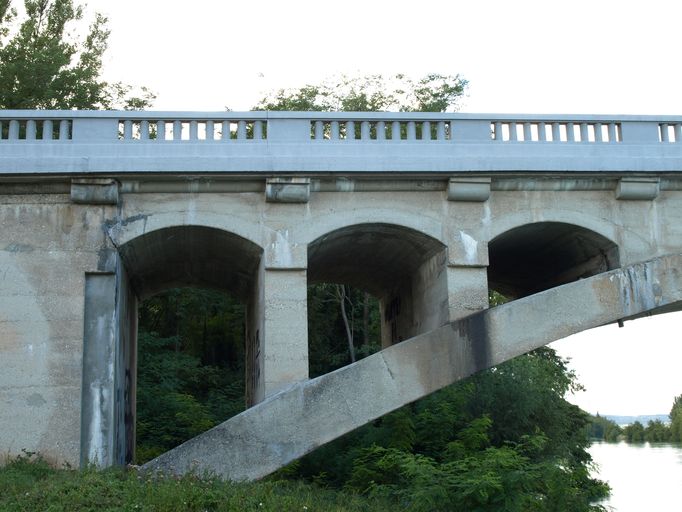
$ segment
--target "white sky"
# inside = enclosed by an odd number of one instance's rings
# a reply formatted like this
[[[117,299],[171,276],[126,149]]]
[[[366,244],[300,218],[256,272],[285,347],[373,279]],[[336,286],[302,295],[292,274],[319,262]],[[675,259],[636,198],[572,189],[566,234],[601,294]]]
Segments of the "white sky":
[[[405,73],[418,78],[429,72],[463,75],[471,83],[463,112],[631,114],[682,114],[682,79],[680,26],[682,3],[677,0],[575,0],[562,2],[547,0],[420,0],[348,0],[328,3],[322,0],[238,0],[88,0],[89,7],[108,16],[112,32],[105,73],[108,78],[151,88],[159,94],[154,108],[164,110],[248,110],[269,90],[318,82],[337,74]],[[682,393],[680,315],[628,322],[623,330],[610,326],[570,338],[557,344],[561,354],[572,357],[572,365],[588,390],[573,399],[586,410],[606,414],[641,414],[668,413],[674,396]]]

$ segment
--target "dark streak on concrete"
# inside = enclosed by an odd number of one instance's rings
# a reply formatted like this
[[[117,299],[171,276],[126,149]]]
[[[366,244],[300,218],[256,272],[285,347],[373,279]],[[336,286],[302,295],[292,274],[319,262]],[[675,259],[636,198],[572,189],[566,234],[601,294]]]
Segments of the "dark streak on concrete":
[[[98,250],[98,260],[97,267],[98,271],[103,272],[115,272],[117,263],[117,251],[115,248],[103,247]]]
[[[32,245],[26,244],[16,243],[12,243],[7,245],[4,249],[5,251],[13,253],[26,253],[31,252],[35,249]]]
[[[490,342],[485,321],[486,316],[480,313],[472,315],[452,324],[458,331],[459,336],[467,340],[467,346],[470,347],[470,353],[475,372],[488,368],[493,364],[490,346]]]
[[[122,227],[135,222],[142,220],[146,221],[150,216],[149,214],[140,214],[132,216],[123,219],[110,219],[105,221],[104,225],[107,230],[116,226]]]

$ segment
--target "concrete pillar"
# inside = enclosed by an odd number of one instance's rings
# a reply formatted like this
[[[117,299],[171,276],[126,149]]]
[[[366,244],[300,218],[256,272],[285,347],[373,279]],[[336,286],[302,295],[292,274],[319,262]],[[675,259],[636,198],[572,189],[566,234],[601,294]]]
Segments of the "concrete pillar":
[[[264,317],[262,347],[262,365],[264,392],[265,397],[270,396],[291,384],[308,379],[308,343],[307,320],[307,273],[305,269],[265,269],[263,283]]]
[[[114,406],[116,443],[115,447],[116,459],[114,463],[118,465],[125,465],[134,461],[135,451],[137,361],[137,336],[138,304],[137,297],[129,284],[128,275],[119,258],[118,260],[117,277],[116,306],[117,331],[116,336],[116,374],[115,389],[116,393]]]
[[[115,303],[116,297],[116,275],[112,273],[86,274],[85,287],[82,401],[81,418],[81,465],[95,464],[101,467],[111,466],[115,460],[115,416],[114,409],[115,393],[116,333]]]
[[[457,320],[484,309],[488,308],[488,296],[487,267],[481,267],[448,265],[447,270],[448,301],[449,321]]]
[[[487,269],[489,264],[487,243],[476,239],[472,234],[459,230],[452,232],[448,242],[447,280],[449,321],[454,321],[489,307]]]
[[[94,464],[101,467],[126,464],[134,459],[135,425],[137,308],[137,299],[128,284],[128,278],[119,259],[116,265],[116,272],[86,274],[85,285],[81,427],[81,465]]]
[[[267,245],[257,274],[251,301],[248,310],[250,330],[247,342],[247,405],[253,405],[293,383],[308,379],[307,282],[307,245],[291,243],[288,231],[272,231],[271,243]]]

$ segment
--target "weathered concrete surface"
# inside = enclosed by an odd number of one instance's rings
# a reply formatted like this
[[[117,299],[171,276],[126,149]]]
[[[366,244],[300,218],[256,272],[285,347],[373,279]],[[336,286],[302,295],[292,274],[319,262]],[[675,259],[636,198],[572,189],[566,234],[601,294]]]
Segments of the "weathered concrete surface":
[[[180,283],[215,286],[242,297],[247,305],[247,362],[249,403],[254,403],[291,382],[306,378],[305,310],[303,280],[334,279],[371,288],[388,307],[397,295],[401,299],[394,340],[406,339],[487,307],[488,277],[515,278],[515,267],[499,266],[499,250],[529,262],[545,254],[542,277],[526,272],[527,282],[513,282],[519,289],[532,291],[613,267],[595,264],[616,247],[621,266],[682,251],[682,176],[673,173],[658,176],[660,193],[651,200],[643,193],[617,198],[618,186],[627,175],[488,174],[490,193],[488,200],[448,200],[449,175],[330,175],[311,177],[308,203],[267,202],[265,178],[252,175],[107,175],[120,183],[118,205],[73,204],[70,194],[73,176],[7,177],[0,161],[0,453],[15,456],[24,448],[76,466],[81,457],[81,422],[85,281],[87,273],[116,272],[121,299],[128,284],[134,299]],[[130,418],[134,409],[134,308],[117,301],[119,339],[115,418]],[[135,432],[118,427],[114,460],[121,461]],[[267,280],[266,275],[279,272],[288,278]],[[127,277],[117,270],[117,257],[121,257]]]
[[[83,379],[81,417],[81,466],[91,463],[106,467],[115,463],[116,417],[115,419],[117,351],[116,284],[116,273],[91,273],[86,275],[85,286],[84,330],[83,343]]]
[[[295,385],[237,416],[155,459],[142,467],[146,471],[159,470],[179,474],[191,471],[208,471],[232,480],[248,480],[262,477],[319,446],[380,416],[474,373],[551,342],[577,332],[682,301],[682,254],[658,258],[554,288],[499,307],[475,314],[386,349],[354,364],[307,382]]]
[[[41,452],[46,458],[60,464],[66,462],[77,468],[80,456],[81,389],[83,360],[84,306],[85,273],[98,271],[104,236],[101,226],[107,213],[107,207],[87,207],[71,204],[68,194],[0,196],[0,452],[10,456],[21,454],[22,449]]]

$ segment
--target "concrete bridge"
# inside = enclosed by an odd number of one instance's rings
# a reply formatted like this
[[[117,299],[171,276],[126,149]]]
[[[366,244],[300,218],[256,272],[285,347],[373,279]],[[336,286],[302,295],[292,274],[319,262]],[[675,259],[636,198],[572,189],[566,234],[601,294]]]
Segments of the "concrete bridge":
[[[30,449],[62,463],[122,464],[131,459],[134,447],[137,302],[170,287],[193,285],[227,290],[246,304],[247,399],[251,409],[151,462],[149,468],[210,469],[232,479],[258,478],[355,427],[473,373],[570,334],[603,324],[677,308],[682,297],[682,117],[558,116],[397,113],[251,112],[235,113],[3,111],[0,118],[0,451],[11,456]],[[306,287],[313,282],[345,283],[364,289],[381,300],[382,351],[355,364],[313,380],[308,379]],[[518,300],[488,310],[489,288]]]

